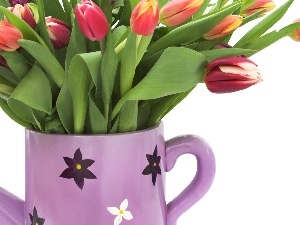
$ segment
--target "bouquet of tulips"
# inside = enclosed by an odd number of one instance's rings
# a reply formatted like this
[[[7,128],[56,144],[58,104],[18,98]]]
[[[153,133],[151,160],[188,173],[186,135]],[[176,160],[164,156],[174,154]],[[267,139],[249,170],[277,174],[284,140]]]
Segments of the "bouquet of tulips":
[[[32,0],[0,0],[0,106],[9,117],[24,127],[50,133],[96,134],[134,131],[154,126],[199,84],[204,83],[212,93],[227,93],[244,89],[262,81],[257,65],[247,58],[288,35],[296,40],[300,39],[300,22],[294,22],[278,31],[268,31],[272,26],[281,19],[294,1],[288,0],[280,7],[276,9],[273,1],[269,0],[169,0]],[[242,36],[233,47],[228,44],[232,34],[236,29],[259,17],[258,22]]]

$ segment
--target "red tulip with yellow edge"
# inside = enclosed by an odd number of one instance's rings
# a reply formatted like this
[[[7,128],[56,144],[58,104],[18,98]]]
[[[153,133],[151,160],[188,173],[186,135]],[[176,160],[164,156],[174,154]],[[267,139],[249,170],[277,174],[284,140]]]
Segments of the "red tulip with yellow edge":
[[[250,60],[245,57],[235,56],[237,57],[226,57],[217,59],[210,62],[206,67],[208,71],[204,79],[204,81],[209,91],[215,93],[228,93],[237,91],[245,89],[255,84],[263,80],[262,79],[260,73],[256,64]]]

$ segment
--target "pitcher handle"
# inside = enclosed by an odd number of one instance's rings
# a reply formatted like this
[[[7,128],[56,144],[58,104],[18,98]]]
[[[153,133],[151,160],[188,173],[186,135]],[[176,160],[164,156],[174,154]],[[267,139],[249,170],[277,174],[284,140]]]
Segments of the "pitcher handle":
[[[0,187],[0,224],[3,225],[24,225],[25,223],[24,213],[25,211],[25,205],[24,201],[15,196],[7,191]]]
[[[215,172],[215,160],[214,155],[210,147],[206,141],[199,137],[194,135],[187,135],[183,136],[179,136],[171,139],[166,142],[166,171],[169,172],[173,167],[178,157],[184,154],[191,154],[195,156],[197,160],[197,170],[196,174],[194,178],[191,182],[177,197],[167,204],[167,225],[176,225],[178,218],[192,206],[202,198],[210,188],[214,178]]]

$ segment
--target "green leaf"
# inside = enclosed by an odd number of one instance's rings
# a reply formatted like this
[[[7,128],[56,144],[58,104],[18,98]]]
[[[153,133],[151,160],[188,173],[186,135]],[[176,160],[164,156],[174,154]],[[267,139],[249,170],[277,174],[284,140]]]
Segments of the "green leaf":
[[[62,86],[64,80],[65,72],[59,62],[53,55],[49,50],[48,48],[33,41],[26,40],[22,39],[23,40],[19,40],[20,45],[30,54],[36,59],[36,60],[45,70],[51,77],[58,87]]]
[[[55,54],[54,48],[51,41],[47,30],[45,18],[45,7],[43,1],[44,0],[36,0],[38,9],[39,17],[38,25],[39,29],[39,31],[40,35],[45,42],[47,46],[53,55]],[[52,3],[56,1],[55,0],[51,0],[51,4],[54,4]],[[45,2],[47,2],[46,0]]]
[[[193,16],[193,18],[198,18],[203,15],[205,11],[209,5],[211,1],[212,0],[204,0],[201,7],[200,8]]]
[[[53,0],[49,1],[45,0],[47,1],[43,1],[45,12],[45,16],[51,16],[54,18],[56,18],[68,23],[70,26],[70,18],[69,16],[70,14],[65,13],[60,0]],[[65,2],[64,0],[64,6],[66,6],[66,0]],[[70,5],[70,3],[67,4],[68,5]]]
[[[248,43],[258,38],[262,35],[269,29],[277,22],[281,19],[288,9],[293,2],[293,0],[288,0],[288,1],[276,10],[266,17],[260,22],[245,34],[235,45],[235,47],[240,48],[241,48]]]
[[[21,118],[8,106],[7,101],[4,100],[0,98],[0,106],[5,113],[14,121],[20,125],[24,127],[29,129],[33,129],[33,128],[32,124],[26,121]]]
[[[67,49],[66,60],[65,65],[65,69],[68,70],[69,65],[73,57],[77,54],[79,54],[87,52],[86,41],[85,37],[84,36],[80,30],[78,26],[77,20],[76,20],[74,16],[72,17],[73,25],[73,26],[69,43]]]
[[[54,117],[54,118],[46,122],[45,127],[45,132],[48,133],[66,133],[66,132],[59,118],[58,117]]]
[[[89,103],[87,117],[85,128],[85,133],[94,134],[102,134],[107,133],[107,123],[104,117],[96,105],[93,99],[91,98],[89,98]]]
[[[14,85],[2,77],[0,75],[0,94],[2,93],[3,95],[3,93],[7,95],[11,95],[11,94],[14,90],[15,85]]]
[[[39,43],[44,46],[46,46],[45,42],[43,40],[28,24],[24,21],[2,6],[0,6],[0,12],[2,12],[6,17],[9,21],[9,22],[20,30],[23,35],[24,40],[25,39],[34,41]]]
[[[12,71],[19,79],[19,80],[23,79],[30,69],[26,62],[26,59],[19,53],[17,51],[11,52],[0,51],[0,55],[4,57],[9,67]]]
[[[15,76],[15,75],[10,69],[0,66],[0,77],[2,77],[6,79],[8,81],[15,85],[17,85],[19,82],[20,81],[18,77]]]
[[[250,49],[236,48],[226,48],[222,49],[216,49],[204,51],[200,52],[208,59],[206,60],[211,61],[218,58],[225,57],[233,56],[246,55],[254,54],[256,51],[251,48]]]
[[[183,25],[173,30],[149,46],[147,56],[149,56],[159,51],[171,46],[175,46],[182,43],[192,40],[196,40],[202,36],[211,29],[223,19],[234,11],[240,7],[241,3],[233,3],[231,5],[215,11],[196,20]]]
[[[126,94],[122,97],[113,110],[112,115],[112,119],[116,116],[124,102],[128,100],[143,100],[154,99],[178,93],[184,92],[192,88],[202,79],[205,74],[205,68],[207,61],[203,55],[193,50],[181,47],[171,47],[166,49],[157,62],[143,79]],[[182,62],[186,62],[183,67]]]
[[[120,113],[118,124],[118,131],[119,133],[123,133],[132,131],[136,131],[137,127],[138,109],[138,101],[126,101],[122,106]]]
[[[76,55],[72,60],[69,67],[68,73],[68,77],[67,81],[69,90],[72,97],[73,106],[74,120],[74,133],[77,134],[83,133],[84,129],[89,99],[88,92],[89,94],[91,83],[91,76],[88,68],[84,60],[81,55]]]
[[[111,101],[111,97],[113,90],[116,74],[118,63],[118,58],[114,50],[114,41],[110,32],[107,37],[106,48],[102,59],[101,66],[102,89],[102,95],[103,103],[108,105]]]
[[[62,0],[64,10],[66,15],[68,15],[68,19],[67,17],[65,21],[71,26],[72,24],[71,15],[72,17],[73,11],[71,4],[69,0]]]
[[[148,127],[152,127],[159,123],[164,116],[169,112],[185,98],[194,88],[194,87],[189,90],[188,91],[172,95],[166,96],[160,99],[161,100],[155,103],[156,104],[151,105],[151,114],[148,122],[146,127],[144,129]]]
[[[122,54],[121,64],[120,75],[120,88],[121,94],[122,96],[130,90],[132,86],[133,79],[135,74],[135,70],[137,61],[137,53],[136,38],[136,34],[129,32],[125,47]]]
[[[27,75],[23,78],[15,89],[8,101],[9,104],[10,99],[14,99],[19,101],[25,104],[31,108],[50,114],[52,107],[52,99],[51,88],[48,80],[46,76],[42,70],[37,66],[33,66]]]
[[[56,104],[57,111],[61,122],[68,134],[69,133],[73,133],[74,131],[74,123],[73,108],[72,97],[68,88],[68,84],[67,81],[65,81],[58,96]]]
[[[300,22],[296,23],[294,23],[287,26],[278,31],[273,31],[260,37],[261,38],[256,39],[249,43],[245,45],[245,48],[248,48],[256,50],[257,51],[253,52],[250,54],[248,55],[250,56],[254,54],[271,45],[282,38],[287,36],[290,33],[296,29],[300,28]]]
[[[152,38],[152,35],[147,35],[149,36],[141,36],[141,39],[138,45],[137,52],[137,60],[136,64],[138,64],[147,50],[148,46],[149,45]]]

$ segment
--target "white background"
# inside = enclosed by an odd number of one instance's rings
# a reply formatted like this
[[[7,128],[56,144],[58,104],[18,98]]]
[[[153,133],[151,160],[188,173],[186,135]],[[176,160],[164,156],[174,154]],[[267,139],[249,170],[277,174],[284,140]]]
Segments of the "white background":
[[[177,225],[209,225],[228,224],[232,225],[277,224],[300,225],[300,144],[299,140],[300,118],[299,100],[300,96],[300,56],[300,43],[293,42],[290,38],[286,37],[270,47],[250,58],[259,65],[264,81],[246,90],[230,94],[218,95],[208,92],[204,85],[200,85],[178,106],[164,119],[166,139],[179,135],[191,133],[201,136],[209,142],[213,149],[215,154],[217,165],[215,180],[212,187],[205,197],[180,218]],[[0,185],[20,197],[24,199],[24,129],[16,124],[0,110]],[[178,159],[176,166],[167,176],[167,201],[171,200],[188,184],[193,177],[196,166],[195,160],[192,156],[186,155]],[[300,17],[300,0],[295,0],[294,4],[285,17],[274,28],[278,29]],[[234,36],[233,40],[245,32],[248,26],[238,30]],[[286,1],[276,0],[277,6]]]

